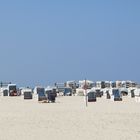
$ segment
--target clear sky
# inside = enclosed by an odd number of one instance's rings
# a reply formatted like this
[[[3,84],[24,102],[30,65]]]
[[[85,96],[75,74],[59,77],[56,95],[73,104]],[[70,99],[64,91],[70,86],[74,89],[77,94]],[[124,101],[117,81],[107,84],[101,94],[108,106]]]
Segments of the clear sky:
[[[1,59],[0,68],[0,81],[11,81],[21,86],[28,86],[53,84],[55,82],[63,82],[69,80],[81,80],[85,78],[95,81],[98,80],[132,80],[140,82],[140,6],[140,0],[0,0],[0,61]]]

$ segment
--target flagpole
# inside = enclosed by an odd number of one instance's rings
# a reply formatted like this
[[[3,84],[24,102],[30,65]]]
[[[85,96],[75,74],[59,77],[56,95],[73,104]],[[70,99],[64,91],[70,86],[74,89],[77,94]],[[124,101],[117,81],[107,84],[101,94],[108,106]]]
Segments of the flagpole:
[[[85,78],[85,87],[84,85],[85,89],[85,96],[86,104],[86,108],[88,106],[87,93],[87,83]]]

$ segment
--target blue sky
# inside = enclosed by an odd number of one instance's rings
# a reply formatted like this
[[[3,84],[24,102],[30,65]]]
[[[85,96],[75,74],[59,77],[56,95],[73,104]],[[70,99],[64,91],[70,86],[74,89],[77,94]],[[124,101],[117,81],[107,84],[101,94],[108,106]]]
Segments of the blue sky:
[[[73,0],[69,1],[63,0],[12,0],[4,0],[0,2],[0,58],[1,62],[0,79],[2,81],[11,81],[21,86],[29,86],[53,84],[55,82],[63,82],[69,80],[80,80],[86,78],[94,81],[99,80],[132,80],[140,82],[139,74],[140,70],[139,62],[140,58],[140,7],[140,0],[134,0]]]

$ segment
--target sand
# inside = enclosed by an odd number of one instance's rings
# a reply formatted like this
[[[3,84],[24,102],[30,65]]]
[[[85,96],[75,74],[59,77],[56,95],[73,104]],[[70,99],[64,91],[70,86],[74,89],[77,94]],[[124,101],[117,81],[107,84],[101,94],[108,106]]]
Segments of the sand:
[[[123,98],[123,102],[115,102],[102,98],[98,99],[96,103],[88,103],[88,107],[86,107],[83,97],[72,96],[74,97],[58,97],[55,103],[39,103],[35,100],[24,100],[23,97],[0,97],[0,140],[61,140],[113,140],[140,140],[140,103],[136,103],[135,100],[128,97]]]

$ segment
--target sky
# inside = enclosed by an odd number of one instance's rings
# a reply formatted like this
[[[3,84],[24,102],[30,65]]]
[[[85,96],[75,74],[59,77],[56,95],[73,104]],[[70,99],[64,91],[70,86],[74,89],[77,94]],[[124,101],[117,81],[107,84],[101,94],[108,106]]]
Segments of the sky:
[[[140,1],[138,0],[69,0],[14,0],[1,0],[0,3],[0,66],[0,81],[6,82],[10,81],[21,86],[30,86],[54,84],[56,82],[64,82],[70,80],[77,80],[88,79],[93,81],[102,80],[132,80],[140,83],[140,66],[139,64],[140,58]]]

